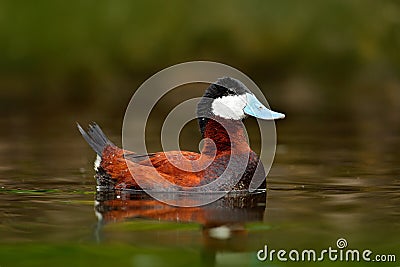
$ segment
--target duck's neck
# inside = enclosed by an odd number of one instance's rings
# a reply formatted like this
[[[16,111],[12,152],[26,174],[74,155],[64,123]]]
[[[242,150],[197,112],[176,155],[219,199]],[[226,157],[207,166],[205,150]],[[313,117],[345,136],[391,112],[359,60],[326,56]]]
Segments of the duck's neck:
[[[208,138],[212,140],[214,144],[208,141],[205,141],[202,153],[215,153],[215,147],[217,154],[232,150],[240,153],[244,152],[248,152],[250,148],[248,144],[246,132],[242,121],[231,120],[218,118],[213,119],[209,118],[202,132],[203,138]]]

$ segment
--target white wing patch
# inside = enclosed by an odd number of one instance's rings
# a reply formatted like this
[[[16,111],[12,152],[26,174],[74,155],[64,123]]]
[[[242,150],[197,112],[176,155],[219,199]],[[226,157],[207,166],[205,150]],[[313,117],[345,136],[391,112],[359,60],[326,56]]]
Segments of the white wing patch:
[[[246,116],[243,110],[247,104],[247,100],[246,95],[227,95],[229,96],[225,96],[215,99],[212,103],[212,112],[216,115],[226,119],[240,120],[244,118]]]
[[[94,163],[94,170],[97,171],[98,171],[99,167],[100,167],[101,161],[102,160],[100,156],[98,154]]]

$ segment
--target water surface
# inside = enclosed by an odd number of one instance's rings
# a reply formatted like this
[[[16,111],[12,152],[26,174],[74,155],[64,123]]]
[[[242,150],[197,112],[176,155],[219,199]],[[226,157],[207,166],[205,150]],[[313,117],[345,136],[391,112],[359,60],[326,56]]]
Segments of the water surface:
[[[111,118],[102,122],[105,117],[93,112],[84,116],[67,112],[41,116],[24,114],[5,116],[0,121],[0,205],[0,266],[89,266],[114,266],[119,263],[128,266],[270,266],[298,265],[302,263],[259,262],[255,254],[266,245],[275,249],[300,249],[311,248],[318,250],[335,246],[338,238],[346,238],[349,248],[369,249],[376,253],[397,255],[397,263],[388,263],[384,266],[398,266],[400,259],[400,158],[398,152],[400,148],[399,127],[376,119],[371,121],[332,114],[310,114],[298,117],[291,115],[277,123],[278,139],[276,158],[269,175],[266,194],[217,202],[214,206],[184,209],[167,206],[142,196],[123,194],[106,195],[96,194],[92,164],[94,154],[75,129],[75,120],[96,119],[117,144],[120,140],[120,127]],[[324,261],[313,263],[320,266],[364,265],[373,263],[349,263]],[[249,132],[255,131],[253,122],[249,122]],[[159,145],[150,143],[149,152]],[[190,143],[194,139],[184,138],[182,142]],[[257,151],[258,144],[256,139],[252,144]]]

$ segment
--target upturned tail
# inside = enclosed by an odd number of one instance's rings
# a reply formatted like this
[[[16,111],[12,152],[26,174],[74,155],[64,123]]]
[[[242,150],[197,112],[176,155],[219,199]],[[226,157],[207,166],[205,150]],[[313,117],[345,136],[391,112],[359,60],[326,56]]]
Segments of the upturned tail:
[[[93,123],[89,124],[89,128],[87,132],[81,127],[79,123],[77,123],[78,130],[86,141],[99,156],[102,156],[102,153],[105,147],[110,145],[114,146],[114,145],[107,137],[101,129],[97,124],[93,122]]]

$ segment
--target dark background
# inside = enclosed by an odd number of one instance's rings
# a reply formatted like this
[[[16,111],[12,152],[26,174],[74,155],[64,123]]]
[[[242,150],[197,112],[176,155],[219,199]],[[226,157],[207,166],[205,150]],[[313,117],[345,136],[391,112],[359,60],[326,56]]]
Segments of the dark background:
[[[299,113],[327,111],[346,114],[360,111],[363,116],[375,116],[384,119],[388,116],[399,118],[400,96],[400,6],[397,1],[340,0],[316,1],[145,1],[1,1],[0,6],[0,114],[39,111],[45,113],[63,111],[80,113],[96,110],[121,118],[126,105],[134,91],[142,82],[156,72],[173,64],[195,60],[207,60],[225,63],[241,70],[258,83],[273,104],[282,110]]]

